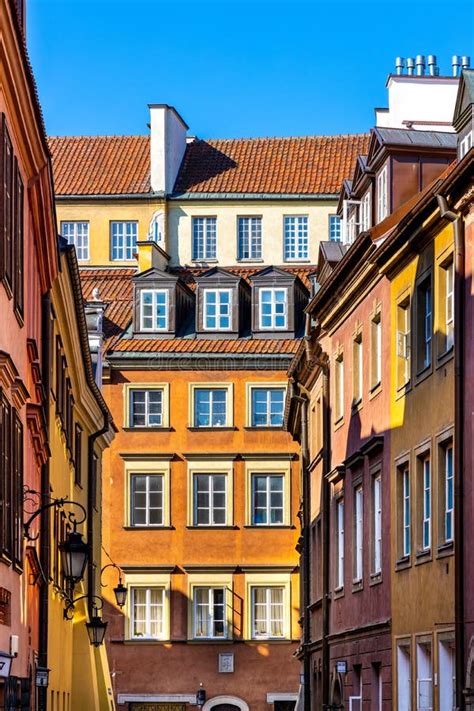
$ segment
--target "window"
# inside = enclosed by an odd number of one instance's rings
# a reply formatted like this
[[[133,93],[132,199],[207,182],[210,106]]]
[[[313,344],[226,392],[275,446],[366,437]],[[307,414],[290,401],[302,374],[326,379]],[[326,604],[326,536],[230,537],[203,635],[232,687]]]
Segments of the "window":
[[[449,351],[454,346],[454,268],[453,261],[452,261],[444,267],[445,297],[445,304],[444,308],[445,314],[445,352]]]
[[[469,151],[473,144],[473,132],[472,130],[459,142],[459,158],[462,159]]]
[[[138,223],[131,221],[122,221],[120,222],[111,222],[110,226],[111,242],[111,259],[114,261],[125,261],[134,260],[137,250]]]
[[[19,416],[15,408],[11,406],[0,388],[0,536],[1,554],[18,569],[22,567],[23,557],[23,427]]]
[[[433,689],[432,666],[431,643],[427,642],[425,643],[417,643],[416,647],[417,651],[417,703],[417,711],[432,711],[433,705]]]
[[[217,253],[217,219],[214,217],[194,217],[192,220],[192,231],[193,235],[192,256],[193,260],[212,260],[216,259]]]
[[[193,474],[194,506],[193,526],[206,526],[213,525],[217,526],[226,525],[226,474],[203,474]]]
[[[228,421],[227,414],[227,398],[228,390],[224,388],[194,388],[194,427],[222,427],[226,426]]]
[[[380,222],[388,216],[388,170],[386,165],[377,177],[377,221]]]
[[[194,587],[193,592],[193,615],[194,625],[193,632],[194,638],[226,638],[226,592],[225,588],[203,587]]]
[[[363,359],[362,336],[360,333],[353,342],[353,406],[355,406],[361,402],[363,391]]]
[[[77,221],[66,222],[62,221],[61,224],[61,234],[69,243],[75,246],[78,261],[84,261],[89,260],[89,223]]]
[[[411,711],[411,660],[410,645],[408,641],[407,642],[399,643],[397,647],[397,692],[398,700],[397,707],[398,711]]]
[[[419,491],[421,496],[420,507],[420,519],[421,527],[420,533],[421,551],[428,551],[431,547],[431,460],[429,456],[418,457],[418,479]]]
[[[380,473],[373,478],[373,560],[372,571],[374,575],[380,575],[382,568],[382,498],[381,477]]]
[[[256,639],[269,638],[282,638],[285,636],[284,629],[284,587],[251,587],[252,605],[252,638]]]
[[[168,290],[148,290],[142,289],[140,293],[140,311],[141,331],[165,331],[168,327]]]
[[[142,587],[132,587],[131,590],[131,638],[138,639],[142,638],[149,639],[159,639],[164,637],[164,603],[165,591],[163,588],[153,587],[148,588]]]
[[[252,474],[252,525],[282,525],[284,522],[284,475],[262,474]]]
[[[163,426],[163,404],[164,394],[162,389],[144,390],[132,389],[129,394],[130,400],[130,409],[129,426],[138,428],[159,427]]]
[[[381,382],[382,374],[382,326],[380,312],[373,317],[371,324],[371,388],[372,390],[378,386]]]
[[[2,185],[0,216],[2,220],[1,226],[2,230],[0,245],[0,277],[9,288],[12,289],[12,264],[13,256],[12,233],[12,224],[14,193],[14,165],[15,161],[12,143],[7,128],[4,114],[2,114],[1,160],[0,165]]]
[[[207,330],[230,330],[231,326],[232,298],[231,290],[214,290],[206,289],[204,292],[204,308],[203,327]]]
[[[360,209],[361,213],[361,222],[360,226],[362,231],[366,231],[370,229],[371,225],[371,196],[369,191],[363,197],[361,203]]]
[[[251,427],[281,427],[283,424],[283,415],[285,395],[285,388],[251,388]]]
[[[335,364],[335,421],[338,422],[344,416],[344,365],[343,354],[341,353],[336,357]]]
[[[426,279],[423,283],[419,285],[417,292],[418,300],[418,354],[418,372],[431,366],[432,351],[432,298],[431,279]]]
[[[399,467],[398,478],[398,490],[400,514],[400,555],[407,558],[411,552],[411,512],[410,508],[411,504],[410,493],[410,474],[408,464]]]
[[[260,288],[260,328],[264,330],[271,329],[277,330],[287,328],[287,290],[275,288],[272,289]]]
[[[337,549],[336,566],[336,589],[342,589],[344,586],[344,500],[341,498],[336,501],[336,545]]]
[[[453,450],[452,444],[448,444],[444,449],[444,523],[443,529],[444,531],[444,543],[452,542],[454,538],[454,473]]]
[[[24,191],[23,184],[16,159],[15,158],[14,168],[15,188],[13,208],[14,212],[13,219],[13,287],[14,307],[16,312],[22,317],[24,304]]]
[[[308,259],[308,216],[284,216],[284,257],[286,261]]]
[[[262,258],[262,217],[238,217],[238,260],[254,260]]]
[[[341,218],[337,215],[329,215],[329,237],[331,241],[341,241]]]
[[[131,474],[131,516],[130,518],[132,526],[161,526],[164,522],[164,488],[163,475],[155,474],[143,474]]]
[[[410,300],[406,299],[398,305],[397,310],[397,375],[399,388],[405,385],[410,381],[411,367],[411,338],[410,315]]]
[[[360,582],[363,577],[363,547],[364,543],[363,538],[363,490],[362,486],[358,486],[355,490],[354,499],[354,540],[355,544],[354,559],[354,582]]]
[[[75,483],[80,486],[82,479],[82,434],[83,430],[77,422],[75,425],[75,434],[74,457],[74,461]]]
[[[444,639],[439,642],[439,701],[438,708],[450,711],[456,710],[455,687],[455,650],[454,639]]]

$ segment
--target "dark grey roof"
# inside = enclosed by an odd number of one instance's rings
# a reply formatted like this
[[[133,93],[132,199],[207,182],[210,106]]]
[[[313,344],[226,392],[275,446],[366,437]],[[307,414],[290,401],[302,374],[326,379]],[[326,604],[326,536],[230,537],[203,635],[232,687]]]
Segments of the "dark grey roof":
[[[320,244],[320,250],[325,261],[326,261],[332,264],[336,263],[341,260],[347,250],[347,246],[337,241],[321,241]]]
[[[374,129],[382,144],[423,147],[456,149],[457,143],[457,137],[455,133],[442,132],[436,131],[426,131],[406,129],[388,128],[378,127]]]

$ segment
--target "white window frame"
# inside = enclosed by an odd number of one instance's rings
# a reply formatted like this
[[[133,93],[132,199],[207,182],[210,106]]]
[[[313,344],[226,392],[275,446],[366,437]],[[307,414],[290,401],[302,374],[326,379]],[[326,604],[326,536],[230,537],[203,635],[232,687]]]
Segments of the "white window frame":
[[[355,488],[354,495],[354,517],[355,549],[354,583],[360,583],[363,578],[363,549],[364,541],[363,537],[364,533],[363,510],[363,486],[360,485]]]
[[[166,632],[166,628],[165,615],[167,610],[166,599],[167,589],[160,585],[152,585],[148,586],[132,584],[129,589],[130,597],[130,639],[135,641],[140,640],[165,639],[167,637]],[[145,620],[146,634],[142,636],[134,634],[135,616],[135,590],[146,590],[146,598],[145,607],[146,611]],[[162,629],[156,636],[149,633],[151,629],[151,590],[161,590],[162,600],[160,605],[162,609]]]
[[[404,316],[404,330],[397,331],[397,353],[398,357],[404,360],[404,381],[398,385],[401,387],[409,383],[411,375],[411,336],[410,301],[405,305],[399,304],[397,308],[402,309]]]
[[[384,220],[388,215],[388,167],[386,164],[377,176],[377,221],[378,223]]]
[[[444,468],[445,480],[445,500],[444,523],[444,539],[446,543],[451,543],[454,539],[454,451],[452,443],[446,445],[444,454],[445,458]],[[451,535],[448,537],[448,520],[450,520]],[[449,505],[449,490],[451,486],[451,505]],[[450,462],[450,472],[449,469],[449,460]]]
[[[336,356],[335,363],[335,402],[336,400],[335,419],[336,423],[343,419],[344,415],[344,357],[342,352]]]
[[[193,518],[192,525],[199,528],[212,527],[224,527],[228,525],[228,490],[229,488],[228,477],[225,472],[213,471],[208,471],[193,471],[192,476],[193,502]],[[198,504],[197,500],[198,494],[197,481],[197,477],[208,477],[208,482],[207,493],[209,497],[209,506],[207,507],[209,512],[209,523],[198,523]],[[224,493],[224,519],[221,523],[215,521],[215,513],[217,508],[221,509],[223,507],[214,507],[214,493]],[[215,477],[222,477],[224,484],[224,491],[215,491]]]
[[[285,215],[283,219],[284,247],[284,261],[289,262],[307,260],[309,255],[308,220],[308,215]]]
[[[459,143],[459,158],[462,159],[466,155],[473,145],[473,131],[471,130],[466,135]]]
[[[207,331],[228,331],[232,330],[232,289],[211,289],[207,288],[203,290],[203,329]],[[208,302],[208,298],[210,294],[215,294],[216,298],[215,306],[216,310],[215,318],[216,320],[216,325],[212,326],[208,325],[208,316],[207,312]],[[228,309],[227,317],[229,321],[229,325],[225,327],[221,325],[221,319],[227,316],[221,312],[222,306],[226,306]],[[228,304],[223,304],[221,298],[223,294],[227,294],[229,298]]]
[[[342,242],[342,231],[341,218],[337,214],[332,214],[328,216],[328,224],[329,240],[331,241]]]
[[[374,546],[373,575],[379,575],[382,571],[382,482],[381,473],[377,473],[373,479],[373,518]]]
[[[362,335],[360,334],[353,340],[353,357],[357,352],[357,362],[353,364],[353,379],[357,375],[358,392],[355,387],[353,389],[353,406],[359,405],[363,398],[363,372],[364,368],[363,357],[363,344]],[[354,380],[354,386],[357,383]]]
[[[244,216],[237,216],[237,257],[238,261],[253,261],[262,259],[263,226],[262,223],[263,221],[261,216],[256,215]]]
[[[362,231],[366,231],[370,229],[371,225],[371,194],[369,190],[362,198],[360,207],[361,213],[360,226]]]
[[[286,507],[285,494],[285,475],[281,472],[272,473],[266,472],[253,472],[251,476],[251,525],[257,527],[276,527],[285,525],[285,511]],[[256,477],[262,477],[266,478],[265,496],[266,500],[265,511],[266,521],[261,523],[256,521],[255,511],[254,496],[255,492],[254,483]],[[272,494],[271,483],[272,479],[279,477],[281,480],[281,490],[279,489],[277,493],[281,493],[282,497],[282,503],[281,507],[271,507],[271,492]],[[273,508],[277,509],[281,509],[281,521],[274,523],[271,522],[271,512]]]
[[[169,326],[169,289],[146,289],[144,288],[140,290],[140,331],[145,332],[164,332],[168,330]],[[143,296],[147,293],[152,293],[152,316],[151,316],[153,323],[152,327],[144,327],[144,303]],[[165,324],[162,328],[156,325],[157,321],[157,295],[165,294]]]
[[[416,648],[417,658],[417,662],[416,666],[417,670],[416,689],[416,705],[417,711],[432,711],[433,707],[433,664],[431,644],[417,642]],[[428,686],[429,691],[428,693],[429,699],[428,704],[421,704],[422,686],[423,684]],[[429,656],[424,648],[428,646],[430,647]],[[432,674],[429,676],[425,675],[428,673]],[[420,676],[420,674],[424,674],[424,676]]]
[[[142,429],[160,427],[164,427],[166,399],[165,393],[163,388],[151,388],[149,389],[137,387],[129,388],[129,418],[128,427],[135,429]],[[134,415],[134,398],[137,393],[145,393],[145,414],[144,412],[145,421],[145,425],[137,425],[133,423]],[[150,414],[149,410],[150,404],[150,393],[160,393],[161,397],[161,401],[160,424],[150,424]]]
[[[432,292],[431,281],[429,278],[426,283],[422,286],[423,310],[423,368],[427,368],[431,365],[432,357],[431,351],[432,345]]]
[[[193,585],[192,592],[192,612],[193,618],[192,623],[193,639],[226,639],[228,634],[227,625],[227,588],[223,585]],[[204,590],[208,592],[208,600],[207,605],[209,618],[209,625],[212,631],[211,635],[197,635],[197,623],[198,619],[197,610],[198,606],[197,597],[197,592]],[[214,602],[214,595],[217,590],[223,592],[223,635],[215,635]]]
[[[259,326],[260,330],[288,330],[288,289],[285,287],[261,287],[259,290]],[[263,326],[263,305],[262,294],[265,292],[270,292],[271,296],[270,302],[271,308],[270,318],[271,322],[271,326]],[[277,317],[282,315],[280,314],[276,314],[276,303],[284,303],[284,325],[278,327],[275,322]],[[284,302],[277,302],[275,296],[277,292],[284,292]]]
[[[270,584],[268,585],[253,585],[250,587],[251,601],[251,638],[256,640],[263,639],[287,639],[285,619],[285,607],[287,604],[286,597],[287,591],[285,585]],[[257,634],[255,630],[255,590],[260,589],[265,590],[265,601],[263,604],[265,608],[265,621],[268,628],[270,628],[272,620],[271,613],[271,608],[276,604],[271,602],[271,592],[278,589],[282,591],[282,616],[281,620],[282,630],[282,635],[261,634]]]
[[[138,221],[110,221],[110,251],[111,261],[132,261],[136,258],[138,235]],[[131,229],[130,234],[126,233],[129,227],[135,229]],[[114,235],[114,229],[118,231]]]
[[[213,216],[192,216],[191,220],[192,244],[192,260],[195,261],[217,260],[217,217]],[[201,227],[202,235],[197,234],[198,227]],[[202,240],[202,245],[199,244],[200,237]]]
[[[285,397],[286,389],[285,385],[280,386],[276,384],[274,385],[260,385],[250,386],[249,391],[249,396],[250,400],[249,404],[250,410],[250,415],[248,423],[248,426],[258,428],[279,427],[283,427],[284,409]],[[257,391],[266,392],[266,404],[267,408],[266,413],[266,422],[263,424],[256,424],[254,419],[255,415],[254,410],[254,396]],[[275,425],[271,423],[271,397],[273,392],[278,391],[283,393],[282,421],[280,425]]]
[[[376,388],[382,382],[382,327],[381,314],[379,313],[374,316],[371,322],[371,327],[375,332],[375,337],[372,332],[371,344],[374,350],[371,354],[373,361],[373,366],[372,370],[373,380],[371,384],[372,389]]]
[[[452,259],[445,267],[445,281],[446,285],[445,302],[445,313],[446,335],[446,352],[452,348],[454,344],[454,264]]]
[[[428,455],[422,459],[422,472],[423,494],[422,511],[423,515],[422,520],[422,551],[428,551],[431,547],[431,535],[432,503],[432,484],[431,461],[430,456]]]
[[[196,428],[218,428],[231,426],[229,424],[229,391],[228,387],[215,385],[211,385],[207,387],[205,385],[193,388],[192,407],[192,426]],[[196,398],[197,392],[208,391],[209,393],[209,425],[198,425],[196,414],[197,399]],[[221,425],[214,423],[212,419],[213,413],[214,391],[225,391],[225,422]]]
[[[337,546],[336,569],[336,590],[342,590],[344,587],[344,498],[342,497],[336,500],[336,526]]]
[[[76,253],[78,261],[88,261],[90,258],[89,243],[90,245],[89,230],[89,221],[73,220],[65,220],[61,222],[61,234],[69,243],[74,245],[76,249]],[[84,234],[80,234],[78,233],[84,229]],[[78,230],[80,226],[82,230]]]
[[[164,473],[145,471],[147,472],[134,471],[130,473],[130,523],[132,527],[162,528],[165,524],[165,496],[167,495],[165,490],[166,482]],[[146,503],[145,510],[146,521],[143,523],[135,523],[134,520],[135,516],[134,497],[134,489],[133,482],[138,476],[144,477],[146,481],[145,494]],[[158,477],[161,481],[161,521],[158,523],[150,523],[150,477]]]
[[[402,549],[404,557],[408,557],[411,553],[411,512],[410,477],[410,470],[408,464],[403,465],[401,473],[402,479]]]

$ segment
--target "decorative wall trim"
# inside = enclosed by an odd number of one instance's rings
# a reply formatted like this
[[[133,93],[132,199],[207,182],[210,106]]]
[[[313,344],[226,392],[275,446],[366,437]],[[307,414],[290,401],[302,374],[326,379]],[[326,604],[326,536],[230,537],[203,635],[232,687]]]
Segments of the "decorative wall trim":
[[[247,703],[243,700],[237,697],[233,696],[222,695],[220,696],[216,696],[206,701],[206,702],[202,708],[202,711],[209,711],[215,706],[223,704],[235,705],[242,711],[249,711],[249,707]]]

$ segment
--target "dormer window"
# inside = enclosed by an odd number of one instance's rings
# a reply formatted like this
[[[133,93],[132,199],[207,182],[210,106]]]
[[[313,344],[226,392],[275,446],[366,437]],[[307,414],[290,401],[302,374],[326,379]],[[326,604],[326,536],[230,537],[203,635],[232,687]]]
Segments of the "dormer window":
[[[377,222],[380,222],[386,218],[388,214],[388,172],[386,164],[377,177]]]
[[[141,289],[140,316],[140,331],[166,331],[168,328],[168,290],[159,290],[155,289],[151,290],[145,289]]]
[[[287,329],[287,288],[272,288],[270,289],[260,289],[260,327],[262,330],[273,329]]]
[[[204,303],[203,326],[205,330],[217,330],[222,331],[231,329],[232,290],[228,289],[206,289],[204,292]]]
[[[371,225],[371,196],[369,190],[363,197],[361,201],[360,210],[361,211],[360,218],[360,227],[361,231],[366,231],[370,229]]]

